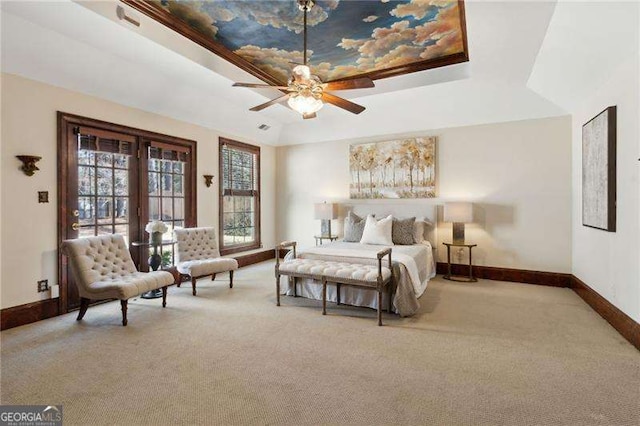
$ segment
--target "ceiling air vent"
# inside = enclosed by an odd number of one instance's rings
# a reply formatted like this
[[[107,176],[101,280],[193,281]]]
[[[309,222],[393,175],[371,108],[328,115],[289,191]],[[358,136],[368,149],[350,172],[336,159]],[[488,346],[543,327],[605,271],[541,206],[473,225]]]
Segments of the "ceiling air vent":
[[[259,129],[265,131],[271,128],[269,127],[271,126],[264,124],[262,124],[258,126]]]

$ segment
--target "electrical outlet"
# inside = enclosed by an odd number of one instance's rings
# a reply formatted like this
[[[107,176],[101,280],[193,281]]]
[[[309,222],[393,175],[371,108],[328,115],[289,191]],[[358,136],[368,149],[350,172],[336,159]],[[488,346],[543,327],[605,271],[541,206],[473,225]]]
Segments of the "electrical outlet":
[[[41,280],[37,282],[38,293],[39,292],[44,292],[49,290],[48,281],[48,280],[44,279],[46,280]]]

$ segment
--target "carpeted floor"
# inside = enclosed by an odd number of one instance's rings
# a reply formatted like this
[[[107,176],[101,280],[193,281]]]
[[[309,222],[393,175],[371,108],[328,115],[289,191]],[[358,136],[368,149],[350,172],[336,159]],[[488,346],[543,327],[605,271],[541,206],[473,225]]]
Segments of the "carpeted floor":
[[[329,305],[327,317],[321,315],[320,302],[284,297],[281,308],[276,307],[272,261],[238,270],[231,290],[225,275],[212,282],[201,279],[197,298],[191,295],[190,287],[171,288],[166,309],[160,308],[160,300],[137,300],[129,302],[129,326],[122,328],[119,302],[90,307],[83,322],[75,322],[75,313],[1,332],[1,404],[64,404],[64,424],[310,424],[561,425],[640,425],[640,354],[569,289],[486,281],[470,284],[453,283],[437,278],[431,282],[421,301],[421,312],[413,318],[384,317],[385,327],[376,327],[374,310]]]

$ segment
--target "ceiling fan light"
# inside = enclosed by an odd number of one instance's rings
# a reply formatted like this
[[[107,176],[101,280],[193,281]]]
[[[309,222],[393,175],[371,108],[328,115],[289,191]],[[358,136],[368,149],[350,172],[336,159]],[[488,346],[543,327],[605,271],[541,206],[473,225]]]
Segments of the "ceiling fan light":
[[[308,65],[297,65],[297,66],[292,69],[294,70],[292,70],[295,75],[299,76],[304,80],[309,80],[311,77],[311,71]]]
[[[294,110],[303,115],[306,115],[314,113],[318,111],[322,108],[323,104],[321,100],[311,96],[298,95],[290,97],[287,102],[290,107]]]

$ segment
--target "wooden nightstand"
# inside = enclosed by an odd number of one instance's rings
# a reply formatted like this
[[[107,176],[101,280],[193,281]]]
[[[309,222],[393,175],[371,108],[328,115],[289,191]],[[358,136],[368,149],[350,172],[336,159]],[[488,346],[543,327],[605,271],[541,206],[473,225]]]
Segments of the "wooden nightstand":
[[[477,279],[473,276],[472,255],[472,248],[477,246],[477,244],[457,243],[452,243],[442,242],[447,248],[447,257],[448,269],[447,274],[445,274],[443,278],[448,280],[462,282],[477,282]],[[452,275],[451,252],[451,247],[467,247],[469,250],[469,275],[468,277]]]
[[[316,246],[321,245],[323,240],[328,240],[331,242],[337,240],[338,236],[337,235],[325,236],[320,235],[316,235],[315,237],[314,235],[315,240],[315,244]]]

